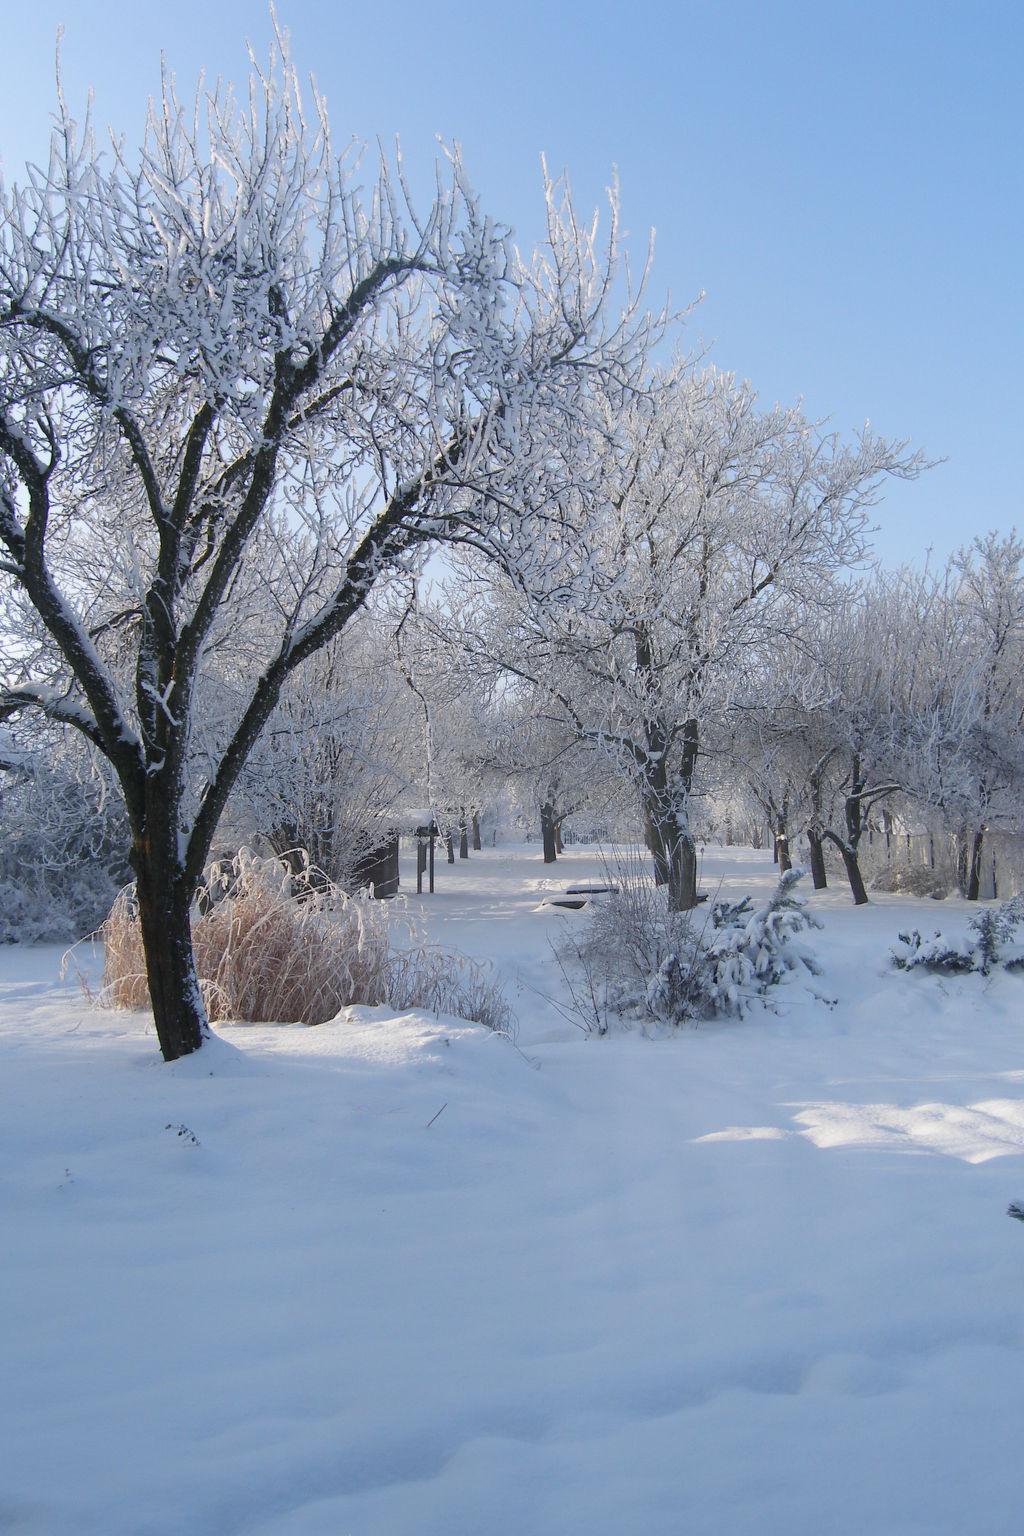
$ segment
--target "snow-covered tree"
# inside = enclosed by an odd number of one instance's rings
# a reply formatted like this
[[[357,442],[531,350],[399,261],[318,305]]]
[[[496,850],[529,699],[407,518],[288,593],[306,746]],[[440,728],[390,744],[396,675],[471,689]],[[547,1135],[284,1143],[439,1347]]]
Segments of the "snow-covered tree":
[[[389,651],[389,636],[376,615],[364,614],[293,674],[240,775],[228,812],[243,840],[263,842],[280,855],[304,849],[313,868],[344,889],[351,889],[359,864],[391,835],[419,768],[416,738],[421,724],[415,702]]]
[[[637,794],[658,876],[676,910],[696,903],[696,855],[690,803],[708,725],[728,709],[733,692],[761,655],[792,629],[794,611],[821,603],[836,570],[864,557],[867,514],[885,474],[916,475],[920,458],[865,433],[848,446],[793,409],[760,410],[752,389],[719,372],[681,367],[652,381],[649,395],[608,413],[602,443],[602,473],[595,545],[579,556],[574,587],[540,604],[507,586],[482,632],[478,614],[463,632],[467,651],[546,691],[552,712],[631,781]]]
[[[618,817],[621,810],[622,782],[607,760],[592,750],[563,719],[552,717],[547,691],[527,686],[506,690],[493,720],[489,750],[496,770],[504,775],[513,798],[525,820],[540,827],[543,862],[554,863],[562,849],[562,829],[572,817],[583,812],[602,818],[610,813]]]
[[[1024,774],[1024,544],[1013,532],[1005,537],[991,533],[954,554],[942,580],[927,587],[920,628],[923,657],[916,673],[906,741],[908,749],[908,784],[922,803],[940,809],[947,824],[960,836],[962,885],[969,900],[979,898],[983,838],[991,827],[1020,826],[1020,799]]]
[[[533,586],[564,543],[564,521],[579,508],[566,489],[594,390],[628,393],[645,356],[648,322],[609,304],[616,271],[614,222],[608,247],[576,219],[561,187],[547,183],[547,242],[538,256],[523,258],[470,191],[458,156],[450,157],[428,209],[415,213],[399,169],[361,170],[356,149],[335,150],[323,101],[314,91],[305,105],[280,36],[263,71],[255,63],[241,103],[224,87],[184,104],[167,77],[139,147],[100,150],[61,98],[48,161],[3,193],[0,210],[0,577],[9,586],[15,627],[4,654],[0,719],[37,709],[78,731],[111,763],[124,800],[157,1036],[167,1060],[199,1048],[206,1028],[191,946],[189,911],[217,826],[244,764],[291,675],[348,626],[382,576],[440,539],[469,543]],[[232,672],[233,692],[220,711],[206,681]],[[265,614],[263,626],[239,623],[238,606]],[[200,703],[205,724],[200,751],[194,727]]]
[[[801,728],[802,740],[829,748],[817,783],[832,787],[832,830],[821,830],[841,852],[855,890],[865,899],[856,854],[873,809],[882,809],[884,821],[896,807],[937,819],[959,842],[961,886],[971,899],[978,898],[982,845],[987,827],[1019,825],[1019,792],[1024,773],[1021,666],[1024,637],[1024,581],[1020,541],[991,535],[954,555],[944,571],[914,570],[881,571],[859,591],[849,591],[829,631],[817,632],[813,664],[823,702],[808,711]]]

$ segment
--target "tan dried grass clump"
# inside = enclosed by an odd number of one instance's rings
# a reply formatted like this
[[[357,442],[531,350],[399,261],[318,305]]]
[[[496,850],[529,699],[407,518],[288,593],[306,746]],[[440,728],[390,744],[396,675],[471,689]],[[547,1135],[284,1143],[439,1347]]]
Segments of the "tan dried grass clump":
[[[108,915],[96,933],[104,944],[104,964],[98,1001],[106,1006],[128,1009],[143,1009],[149,1007],[150,1001],[140,927],[134,912],[129,887],[118,894]],[[83,980],[83,987],[93,996]]]
[[[347,896],[299,858],[297,872],[273,858],[260,858],[243,849],[230,863],[212,867],[192,915],[193,946],[203,999],[211,1021],[324,1023],[350,1004],[389,1004],[399,1009],[421,1008],[457,1016],[511,1034],[514,1020],[498,985],[480,968],[467,960],[416,944],[392,950],[387,910],[364,893]],[[120,893],[99,933],[105,944],[102,1001],[113,1007],[144,1008],[150,1005],[141,929],[130,890]]]

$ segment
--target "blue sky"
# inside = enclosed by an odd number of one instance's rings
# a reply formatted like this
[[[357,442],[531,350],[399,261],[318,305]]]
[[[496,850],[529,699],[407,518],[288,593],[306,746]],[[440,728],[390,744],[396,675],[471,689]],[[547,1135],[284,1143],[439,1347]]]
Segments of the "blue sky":
[[[428,164],[436,134],[458,139],[487,207],[530,244],[539,232],[539,154],[569,171],[579,202],[592,206],[615,165],[621,181],[624,219],[638,256],[656,228],[653,293],[683,305],[703,289],[707,296],[689,324],[689,340],[710,343],[713,360],[751,379],[765,401],[803,399],[808,412],[846,430],[866,420],[889,437],[909,437],[942,463],[914,485],[893,485],[877,513],[879,551],[887,561],[919,559],[930,545],[939,557],[983,529],[1024,523],[1017,477],[1024,430],[1022,252],[1024,3],[785,0],[611,4],[389,3],[384,6],[280,0],[299,69],[316,73],[337,136],[400,138],[413,167]],[[54,35],[63,21],[65,86],[73,103],[94,86],[97,118],[135,138],[163,48],[184,87],[200,69],[239,80],[244,74],[246,37],[263,53],[270,26],[262,0],[176,0],[172,6],[122,0],[0,0],[5,46],[0,66],[0,153],[8,179],[44,153],[53,93]]]

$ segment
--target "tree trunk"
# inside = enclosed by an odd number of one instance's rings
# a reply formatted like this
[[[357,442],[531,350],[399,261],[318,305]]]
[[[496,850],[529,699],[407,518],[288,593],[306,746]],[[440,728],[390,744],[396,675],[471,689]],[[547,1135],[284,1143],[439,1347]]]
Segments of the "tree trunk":
[[[447,862],[450,864],[455,864],[455,855],[453,833],[448,831],[445,838],[447,858]]]
[[[555,862],[557,854],[555,828],[555,812],[554,807],[549,801],[541,806],[541,823],[543,850],[543,862],[547,864]]]
[[[158,1041],[165,1061],[169,1062],[198,1050],[209,1032],[195,965],[190,924],[190,892],[183,877],[165,860],[161,860],[151,849],[135,851],[136,885],[139,918],[148,983]]]
[[[695,843],[689,832],[681,829],[675,816],[652,823],[654,845],[652,851],[654,857],[657,883],[667,886],[668,910],[678,912],[692,910],[697,904],[697,860]]]
[[[790,854],[788,834],[780,817],[774,835],[775,862],[779,865],[780,875],[784,874],[792,868],[792,862]]]
[[[818,890],[827,889],[827,874],[823,848],[821,826],[822,794],[819,774],[812,774],[809,782],[812,810],[811,822],[808,828],[808,840],[810,852],[810,864],[814,889]]]
[[[647,730],[650,754],[645,764],[641,790],[646,838],[654,859],[656,884],[667,886],[669,911],[688,911],[697,905],[697,863],[695,843],[689,829],[688,808],[698,744],[696,719],[685,722],[678,775],[670,775],[664,743],[667,739],[661,724],[652,721]]]
[[[840,850],[853,897],[854,904],[860,905],[868,903],[868,898],[856,852],[840,844]]]
[[[653,858],[656,885],[660,887],[668,884],[669,878],[668,863],[663,850],[660,838],[650,816],[645,813],[644,826],[644,836],[646,845]]]
[[[967,877],[966,900],[975,901],[979,900],[982,865],[982,854],[985,832],[985,828],[979,828],[974,834],[971,846]]]
[[[695,842],[689,833],[677,832],[670,854],[669,863],[668,900],[669,911],[688,911],[697,906],[697,860]]]
[[[956,872],[958,889],[963,896],[966,892],[968,879],[968,850],[966,830],[962,830],[957,836],[956,843]]]
[[[482,851],[481,832],[478,812],[474,810],[471,817],[472,850],[476,852]]]
[[[825,830],[822,835],[827,837],[838,849],[843,860],[845,870],[850,886],[854,904],[868,904],[868,898],[858,860],[856,849],[831,832]]]
[[[469,848],[468,827],[464,809],[461,815],[459,826],[459,855],[460,859],[468,859],[469,855]]]
[[[851,761],[850,790],[845,800],[844,811],[847,836],[844,840],[832,833],[824,832],[840,851],[855,904],[868,904],[868,897],[859,865],[858,854],[859,842],[864,828],[863,805],[862,797],[865,786],[859,753],[854,753]]]
[[[560,855],[564,853],[564,846],[562,838],[562,823],[560,818],[555,825],[555,844],[556,854]]]
[[[810,865],[814,890],[827,889],[827,875],[821,836],[817,829],[808,829],[808,840],[810,852]]]

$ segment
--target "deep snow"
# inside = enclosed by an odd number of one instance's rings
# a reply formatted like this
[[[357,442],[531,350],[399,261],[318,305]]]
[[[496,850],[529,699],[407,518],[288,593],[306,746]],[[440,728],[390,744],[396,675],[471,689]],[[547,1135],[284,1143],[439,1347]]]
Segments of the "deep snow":
[[[0,1272],[0,1531],[66,1536],[678,1536],[1017,1536],[1024,1526],[1021,1478],[1024,1229],[1004,1212],[1024,1191],[1024,977],[941,979],[892,971],[886,954],[899,926],[966,925],[964,905],[884,897],[857,911],[841,889],[812,899],[826,930],[812,936],[834,1009],[794,987],[781,1011],[649,1041],[637,1032],[587,1040],[555,1008],[562,984],[547,941],[586,915],[537,905],[543,894],[599,873],[594,854],[574,852],[546,871],[535,849],[495,849],[438,872],[438,895],[416,902],[432,937],[500,966],[521,1021],[519,1048],[457,1021],[363,1009],[322,1028],[227,1026],[197,1057],[165,1067],[144,1016],[97,1011],[57,976],[57,950],[0,949],[4,1263]],[[711,849],[703,882],[728,894],[768,890],[773,872],[764,854]]]

